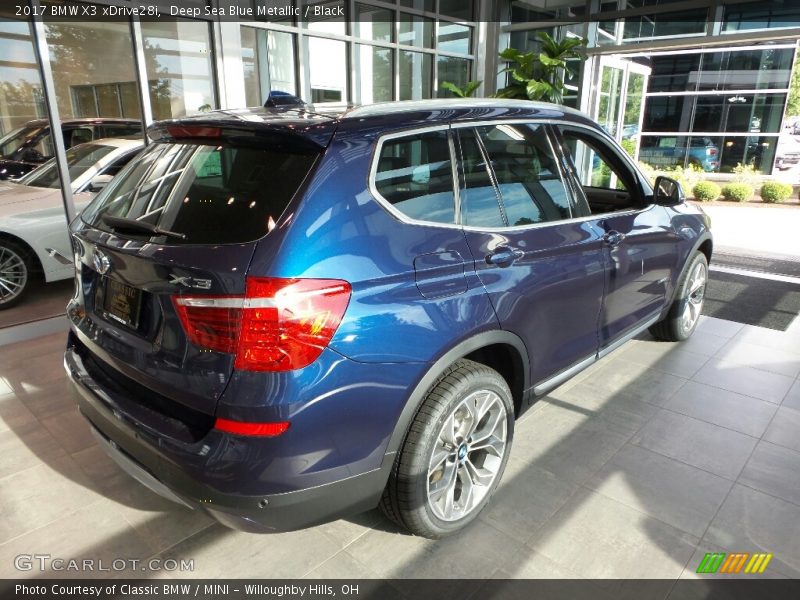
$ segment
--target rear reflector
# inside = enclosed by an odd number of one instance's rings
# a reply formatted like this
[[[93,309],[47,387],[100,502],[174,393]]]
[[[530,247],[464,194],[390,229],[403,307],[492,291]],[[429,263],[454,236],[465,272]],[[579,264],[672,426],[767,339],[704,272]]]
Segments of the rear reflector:
[[[242,422],[219,418],[215,421],[214,429],[238,435],[247,436],[274,437],[278,436],[288,430],[290,423],[286,421],[282,422],[262,423],[254,423]]]
[[[174,305],[189,341],[202,348],[235,354],[234,367],[239,370],[256,371],[286,371],[302,368],[312,363],[327,346],[340,323],[350,300],[351,288],[349,283],[341,280],[254,278],[248,277],[245,296],[173,296]]]

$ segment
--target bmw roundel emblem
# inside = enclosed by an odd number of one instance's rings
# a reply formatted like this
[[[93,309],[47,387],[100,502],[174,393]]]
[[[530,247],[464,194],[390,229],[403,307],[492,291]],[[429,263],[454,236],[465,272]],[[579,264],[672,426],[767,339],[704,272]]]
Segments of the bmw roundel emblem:
[[[103,253],[98,249],[96,249],[93,259],[93,263],[97,271],[101,274],[106,274],[109,270],[111,266],[110,258]]]

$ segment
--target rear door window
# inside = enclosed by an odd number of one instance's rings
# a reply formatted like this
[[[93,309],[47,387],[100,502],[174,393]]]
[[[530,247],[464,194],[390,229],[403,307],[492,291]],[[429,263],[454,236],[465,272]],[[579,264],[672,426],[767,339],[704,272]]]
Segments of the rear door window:
[[[477,131],[489,157],[495,176],[509,226],[518,226],[572,218],[571,195],[563,180],[547,134],[541,125],[523,125],[499,124],[479,127]]]
[[[162,229],[185,235],[183,239],[169,237],[169,244],[204,244],[243,243],[259,239],[270,231],[311,170],[318,154],[279,149],[186,143],[160,143],[152,145],[102,191],[88,209],[82,213],[84,220],[101,230],[112,231],[102,217],[107,216],[137,220]]]
[[[374,176],[374,185],[378,195],[400,213],[414,220],[441,223],[455,223],[455,197],[451,156],[447,131],[426,132],[387,140],[382,144]]]
[[[461,212],[463,225],[494,228],[516,227],[577,217],[571,191],[565,182],[550,143],[548,134],[541,125],[500,124],[458,129],[462,155],[463,183],[461,189]]]

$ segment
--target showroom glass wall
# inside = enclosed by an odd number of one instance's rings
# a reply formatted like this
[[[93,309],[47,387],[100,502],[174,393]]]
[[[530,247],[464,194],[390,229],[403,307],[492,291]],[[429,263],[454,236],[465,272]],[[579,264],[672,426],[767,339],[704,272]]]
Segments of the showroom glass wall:
[[[45,109],[39,69],[37,64],[28,22],[24,20],[12,20],[10,14],[0,10],[0,136],[4,136],[12,130],[31,120],[45,116]]]
[[[645,115],[640,141],[643,156],[653,147],[676,147],[682,150],[672,158],[678,164],[700,164],[698,148],[716,149],[720,172],[730,172],[739,164],[751,164],[758,170],[771,171],[780,135],[796,45],[769,44],[765,46],[733,48],[720,52],[689,52],[682,54],[651,54],[652,73],[646,95]]]
[[[122,118],[130,120],[134,127],[63,128],[65,148],[118,132],[129,135],[154,120],[184,116],[219,107],[218,80],[212,22],[200,19],[148,21],[49,18],[46,13],[40,21],[52,75],[52,100],[62,121],[86,118]],[[0,136],[5,136],[34,118],[48,118],[41,72],[35,53],[34,21],[19,19],[6,8],[0,11]],[[0,327],[63,314],[66,301],[72,291],[72,278],[45,284],[43,277],[34,274],[24,302],[0,312]],[[47,134],[35,146],[46,157],[57,151],[51,134]],[[32,270],[44,269],[47,257],[38,257],[30,252]],[[74,6],[93,6],[98,14],[102,11],[102,4],[74,3]],[[52,210],[62,210],[57,195]],[[40,2],[48,9],[56,4]],[[141,56],[139,65],[133,58]]]
[[[375,2],[364,0],[333,4],[344,7],[345,18],[321,19],[299,22],[289,18],[283,21],[266,23],[249,23],[241,26],[241,54],[245,75],[245,92],[247,106],[262,105],[271,90],[287,91],[315,104],[327,102],[365,104],[383,101],[420,99],[452,96],[440,84],[446,80],[462,87],[475,76],[475,45],[477,25],[474,20],[478,3],[471,0],[401,0],[397,2]],[[329,6],[331,2],[308,2]]]
[[[589,38],[589,56],[580,79],[566,82],[574,91],[569,100],[605,124],[620,139],[636,139],[636,151],[641,160],[660,166],[696,164],[708,170],[730,172],[738,163],[751,164],[763,172],[771,172],[777,153],[797,41],[772,41],[800,28],[800,3],[729,0],[720,1],[704,0],[688,3],[681,0],[597,0],[553,3],[554,9],[537,9],[525,0],[511,0],[505,8],[506,22],[499,49],[509,46],[538,52],[537,32],[543,30],[557,37],[576,34]],[[634,110],[636,102],[626,102],[620,122],[606,122],[603,109],[612,99],[622,79],[611,77],[619,72],[602,67],[604,55],[635,63],[627,81],[642,81],[634,72],[644,67],[649,75],[640,112]],[[642,97],[642,87],[631,86],[626,92]],[[558,18],[558,26],[546,23]]]

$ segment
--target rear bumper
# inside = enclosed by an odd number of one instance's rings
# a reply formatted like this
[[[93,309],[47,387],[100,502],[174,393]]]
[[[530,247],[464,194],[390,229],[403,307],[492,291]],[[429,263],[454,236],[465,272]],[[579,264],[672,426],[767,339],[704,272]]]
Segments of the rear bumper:
[[[244,531],[263,533],[294,530],[318,524],[374,508],[378,503],[387,479],[393,456],[387,455],[379,468],[318,486],[283,493],[254,496],[224,493],[191,475],[198,465],[182,465],[166,447],[165,440],[152,436],[147,427],[135,421],[92,377],[85,367],[82,358],[72,347],[66,349],[64,362],[71,393],[81,412],[89,422],[102,448],[127,472],[157,494],[195,509],[203,510],[225,526]],[[196,457],[213,454],[222,442],[218,437],[211,446],[201,439],[186,453]],[[214,436],[223,435],[215,430]],[[227,440],[232,445],[236,440]]]

